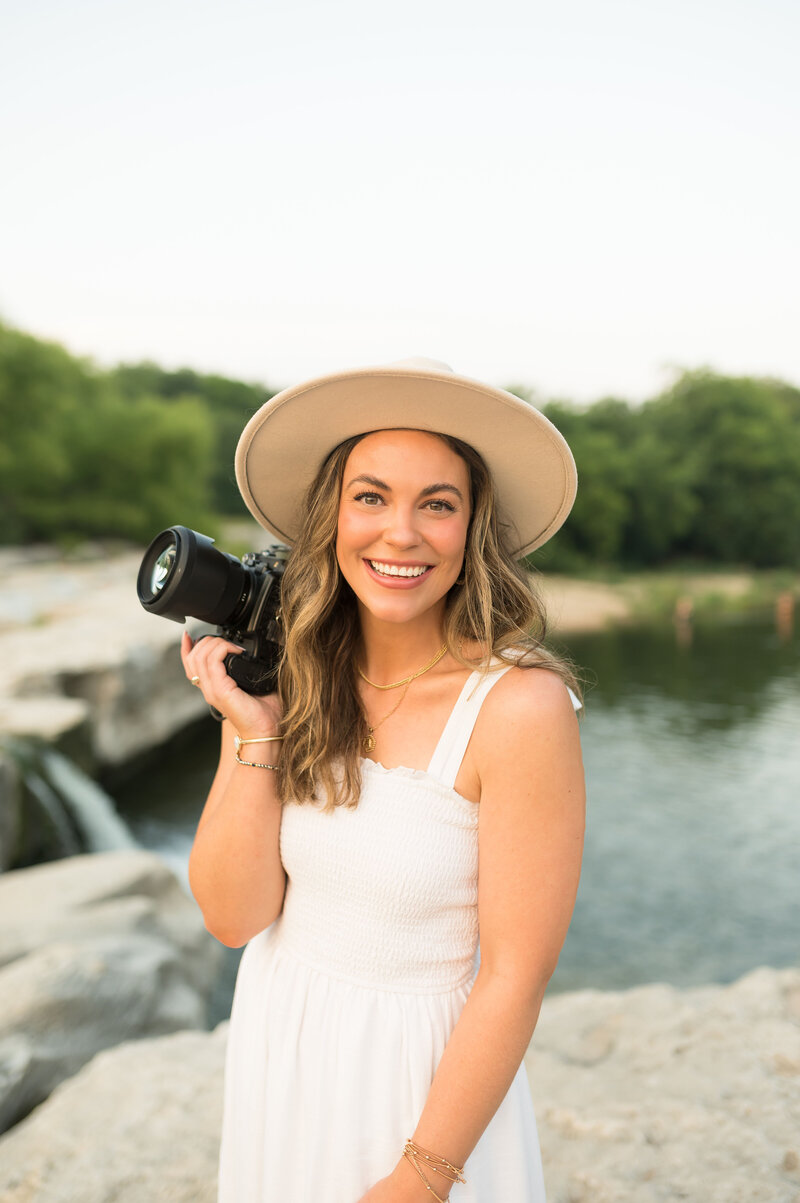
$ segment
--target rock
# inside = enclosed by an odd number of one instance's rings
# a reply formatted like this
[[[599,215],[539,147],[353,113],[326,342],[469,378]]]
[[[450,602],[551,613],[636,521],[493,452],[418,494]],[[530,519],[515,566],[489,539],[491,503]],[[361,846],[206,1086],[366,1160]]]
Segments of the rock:
[[[222,949],[206,930],[199,912],[165,864],[156,855],[139,850],[80,856],[0,875],[0,1129],[14,1122],[101,1049],[135,1037],[206,1025],[206,1003],[216,980]]]
[[[138,1037],[204,1026],[205,1008],[201,997],[188,982],[174,947],[153,939],[131,935],[51,945],[30,954],[0,970],[0,990],[4,999],[0,1007],[0,1132],[6,1129],[49,1095],[57,1084],[78,1070],[100,1050]]]
[[[800,1113],[800,1030],[795,1009],[800,988],[800,971],[759,969],[729,986],[679,990],[659,983],[617,993],[586,990],[546,998],[526,1062],[532,1086],[550,1203],[649,1203],[686,1199],[704,1203],[795,1202],[800,1189],[797,1155]]]
[[[221,947],[206,931],[198,908],[160,857],[141,848],[73,857],[0,875],[0,966],[51,942],[134,932],[174,944],[178,949],[190,980],[197,990],[206,990],[215,976],[214,951]]]
[[[63,1084],[27,1119],[0,1139],[0,1198],[5,1203],[135,1203],[215,1203],[222,1096],[222,1076],[227,1025],[221,1025],[212,1033],[182,1033],[125,1045],[99,1054],[71,1080]]]
[[[5,583],[8,593],[21,601],[15,610],[7,613],[5,630],[0,624],[0,662],[5,667],[0,688],[0,725],[18,736],[37,736],[80,760],[84,768],[117,766],[160,744],[208,711],[201,693],[188,685],[179,656],[180,626],[144,612],[136,597],[136,579],[141,553],[125,553],[82,563],[12,564]],[[74,750],[88,743],[91,764]]]
[[[0,692],[0,729],[5,735],[20,738],[44,738],[46,742],[66,755],[70,755],[82,765],[91,767],[93,760],[91,751],[90,712],[88,703],[79,699],[55,695],[51,696],[21,696],[9,697]]]

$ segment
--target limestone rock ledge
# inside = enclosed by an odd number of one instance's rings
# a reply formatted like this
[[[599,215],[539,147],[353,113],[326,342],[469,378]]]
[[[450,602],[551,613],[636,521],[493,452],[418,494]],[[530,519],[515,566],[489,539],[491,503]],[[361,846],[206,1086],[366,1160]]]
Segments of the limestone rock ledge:
[[[800,971],[759,969],[729,986],[682,990],[656,984],[613,994],[588,990],[546,998],[528,1057],[550,1203],[800,1203]],[[103,1052],[23,1122],[0,1139],[0,1199],[9,1203],[214,1203],[226,1024],[209,1034],[180,1033]]]
[[[125,1045],[101,1053],[73,1079],[62,1084],[44,1105],[0,1140],[0,1198],[5,1203],[209,1203],[215,1202],[222,1095],[221,1087],[227,1024],[210,1033],[186,1032]]]
[[[206,1005],[218,973],[221,948],[205,929],[200,913],[166,865],[155,854],[135,850],[78,856],[0,875],[0,1131],[4,1130],[48,1096],[57,1084],[74,1074],[99,1051],[132,1039],[206,1026]]]
[[[188,686],[179,655],[180,626],[144,612],[136,597],[136,578],[142,554],[129,552],[77,563],[24,563],[5,553],[0,559],[5,574],[0,596],[0,661],[4,666],[0,687],[0,729],[11,735],[42,738],[89,768],[120,765],[157,745],[208,712],[200,692]]]
[[[800,971],[760,968],[729,985],[682,990],[658,983],[620,992],[579,991],[546,999],[526,1062],[535,1103],[550,1203],[671,1203],[680,1199],[703,1203],[800,1203]]]

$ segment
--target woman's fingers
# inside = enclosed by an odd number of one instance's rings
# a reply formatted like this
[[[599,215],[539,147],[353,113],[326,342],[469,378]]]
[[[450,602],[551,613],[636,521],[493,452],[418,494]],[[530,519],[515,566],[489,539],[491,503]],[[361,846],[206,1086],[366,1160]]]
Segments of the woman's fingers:
[[[187,678],[201,690],[206,701],[231,721],[240,733],[246,730],[260,729],[263,725],[274,726],[279,720],[279,706],[274,696],[269,700],[251,695],[240,689],[226,669],[225,660],[229,654],[240,655],[245,650],[238,645],[217,636],[203,636],[194,643],[185,631],[181,643],[181,656]]]
[[[207,636],[194,642],[185,633],[181,645],[181,654],[185,672],[190,681],[198,677],[203,688],[230,688],[228,683],[233,684],[228,676],[224,666],[225,658],[230,654],[241,654],[243,650],[236,645],[219,637]]]
[[[194,645],[192,640],[187,631],[185,629],[182,634],[180,648],[181,659],[188,676],[193,675],[189,673],[189,666],[187,661]]]

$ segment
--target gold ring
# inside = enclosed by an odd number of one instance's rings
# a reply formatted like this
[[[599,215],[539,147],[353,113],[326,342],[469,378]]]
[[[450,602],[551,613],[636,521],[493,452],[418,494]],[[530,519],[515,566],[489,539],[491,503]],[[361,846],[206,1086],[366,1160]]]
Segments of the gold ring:
[[[197,676],[193,676],[190,680],[191,685],[199,686],[200,684],[200,678]]]

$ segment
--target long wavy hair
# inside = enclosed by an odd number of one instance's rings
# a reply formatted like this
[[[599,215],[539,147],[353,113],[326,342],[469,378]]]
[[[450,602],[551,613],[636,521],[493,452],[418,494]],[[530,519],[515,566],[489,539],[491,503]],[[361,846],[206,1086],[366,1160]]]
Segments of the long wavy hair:
[[[281,731],[283,739],[278,776],[279,793],[284,803],[317,800],[321,788],[328,809],[338,805],[356,806],[361,791],[361,750],[368,723],[359,696],[356,664],[361,633],[356,598],[339,569],[336,550],[339,505],[345,466],[351,451],[370,431],[343,441],[329,453],[306,495],[303,525],[286,566],[281,585],[281,610],[285,641],[278,676],[278,689],[283,708]],[[544,666],[558,674],[579,696],[580,688],[571,664],[543,646],[547,622],[543,603],[529,574],[508,549],[513,527],[499,515],[493,481],[485,462],[474,448],[453,436],[439,434],[440,438],[466,462],[469,471],[471,511],[462,573],[447,595],[443,632],[449,652],[463,666],[488,672],[493,658],[524,667]],[[461,644],[473,640],[484,650],[480,664],[465,658]]]

